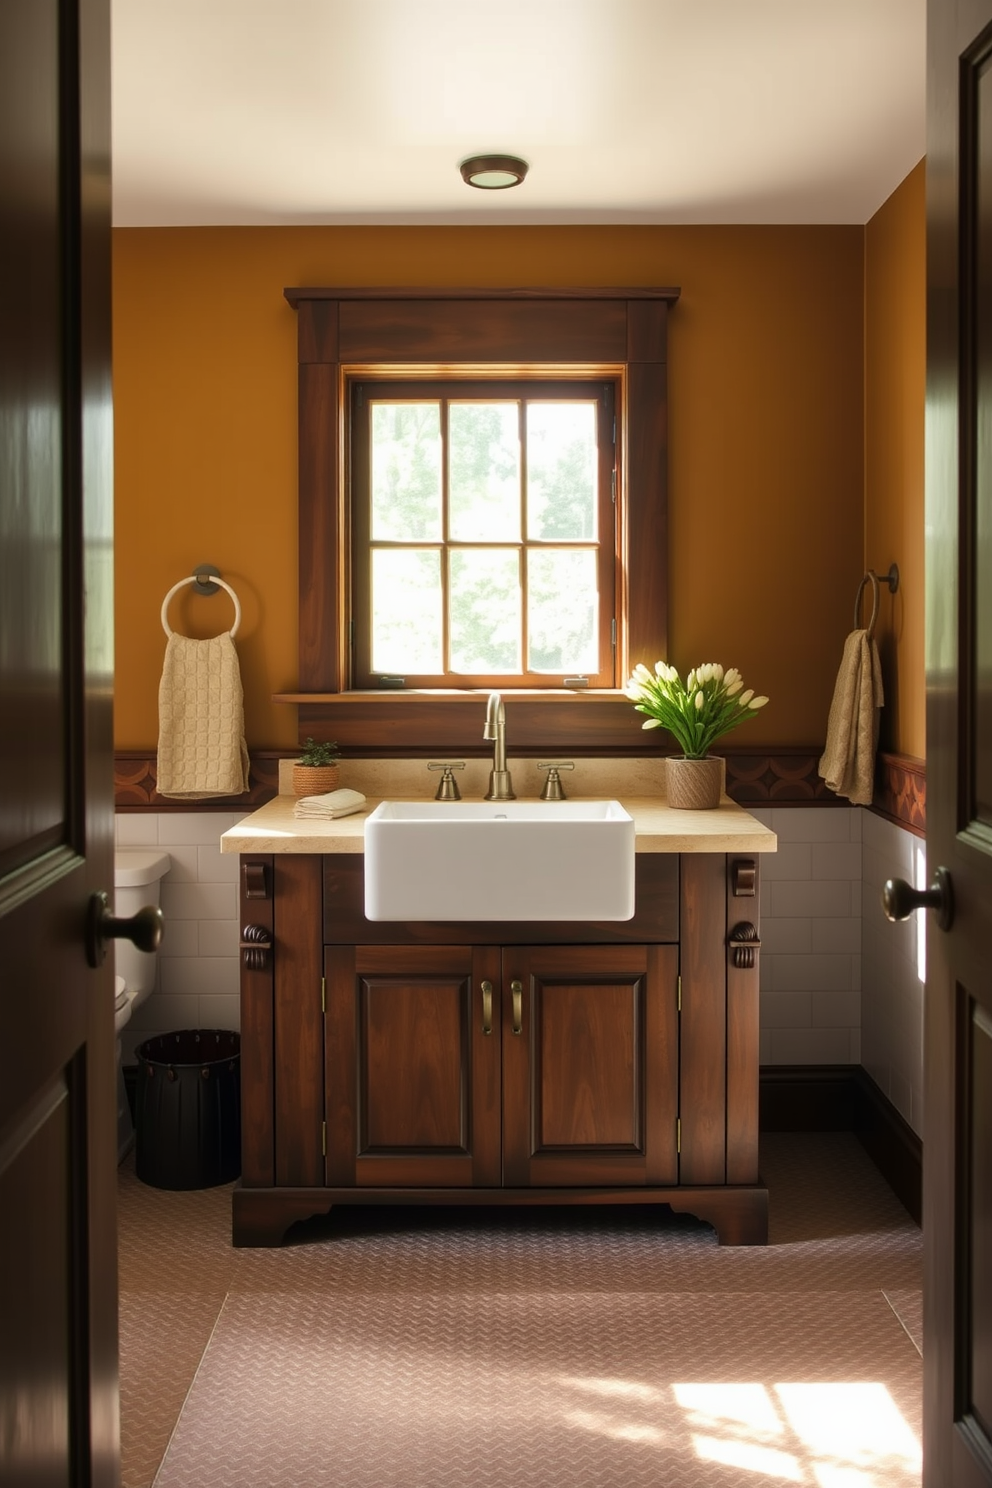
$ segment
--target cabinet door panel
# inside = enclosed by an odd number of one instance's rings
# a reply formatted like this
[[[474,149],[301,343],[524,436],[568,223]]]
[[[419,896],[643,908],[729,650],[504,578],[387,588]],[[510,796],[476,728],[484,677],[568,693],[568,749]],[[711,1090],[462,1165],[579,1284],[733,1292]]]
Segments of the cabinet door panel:
[[[498,1021],[498,952],[491,948],[449,947],[328,947],[326,954],[327,1002],[327,1183],[366,1186],[491,1186],[500,1183],[499,1118],[500,1040]],[[483,982],[493,987],[492,1033],[484,1033]]]
[[[509,1186],[603,1185],[626,1186],[677,1182],[676,1124],[677,1108],[677,962],[675,948],[660,946],[508,948],[503,954],[504,1182]],[[519,1018],[515,1017],[513,983],[519,983]]]
[[[558,1147],[604,1147],[638,1153],[644,1148],[637,1075],[644,980],[635,976],[618,984],[542,980],[533,1014],[539,1101],[535,1116],[538,1149]]]
[[[363,1074],[358,1146],[359,1154],[385,1153],[400,1148],[420,1147],[466,1154],[469,1140],[469,1089],[468,1044],[470,1035],[466,1015],[466,976],[457,974],[443,978],[358,975],[359,1069]]]

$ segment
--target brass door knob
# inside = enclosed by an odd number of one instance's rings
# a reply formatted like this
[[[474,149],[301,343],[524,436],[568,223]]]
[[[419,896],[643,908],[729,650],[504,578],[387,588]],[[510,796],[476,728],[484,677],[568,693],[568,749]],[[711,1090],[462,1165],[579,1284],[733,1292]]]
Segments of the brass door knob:
[[[936,922],[943,931],[950,930],[954,916],[954,901],[951,875],[945,867],[937,867],[933,882],[928,889],[917,889],[901,878],[887,880],[884,886],[882,897],[883,908],[887,918],[892,922],[906,921],[915,910],[928,908],[934,910]]]
[[[128,939],[140,950],[151,953],[159,948],[164,930],[164,918],[161,908],[152,905],[144,906],[133,917],[119,918],[111,914],[107,892],[99,891],[91,895],[88,906],[86,928],[86,952],[89,965],[96,968],[102,965],[106,956],[108,939]]]

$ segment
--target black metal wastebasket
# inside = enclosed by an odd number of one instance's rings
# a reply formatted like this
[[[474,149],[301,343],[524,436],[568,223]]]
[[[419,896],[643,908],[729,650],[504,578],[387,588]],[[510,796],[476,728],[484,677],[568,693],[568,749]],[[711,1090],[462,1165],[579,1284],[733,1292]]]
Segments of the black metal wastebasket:
[[[135,1165],[138,1178],[150,1186],[172,1190],[206,1188],[231,1181],[240,1174],[240,1034],[226,1030],[196,1029],[171,1032],[147,1040],[138,1047],[135,1111]]]

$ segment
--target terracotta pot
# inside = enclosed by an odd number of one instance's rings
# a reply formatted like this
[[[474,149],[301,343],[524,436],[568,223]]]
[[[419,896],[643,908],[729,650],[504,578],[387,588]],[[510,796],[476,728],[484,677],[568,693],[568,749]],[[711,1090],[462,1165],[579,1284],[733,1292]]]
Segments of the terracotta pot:
[[[298,797],[326,794],[338,787],[339,768],[337,764],[322,766],[307,766],[294,763],[292,775],[293,794]]]
[[[712,809],[719,806],[724,783],[724,760],[720,757],[708,756],[702,759],[690,759],[683,757],[669,757],[665,759],[667,799],[669,807],[679,809]]]

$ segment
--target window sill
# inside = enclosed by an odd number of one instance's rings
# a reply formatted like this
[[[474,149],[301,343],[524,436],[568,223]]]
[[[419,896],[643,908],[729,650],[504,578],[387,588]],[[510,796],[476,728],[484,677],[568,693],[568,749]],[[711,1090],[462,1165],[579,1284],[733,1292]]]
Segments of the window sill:
[[[387,688],[338,692],[305,692],[272,694],[272,701],[279,703],[304,704],[366,705],[370,703],[420,702],[432,700],[445,705],[464,703],[475,704],[496,689],[505,700],[548,702],[580,702],[591,698],[627,701],[623,689],[567,688],[527,689],[490,688],[442,689],[426,688]]]

